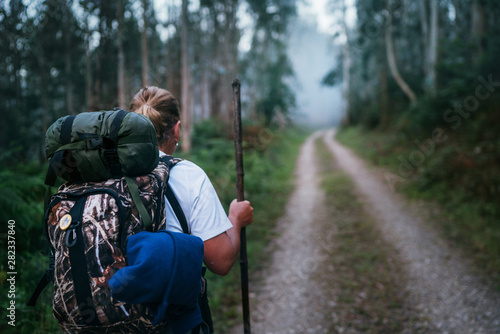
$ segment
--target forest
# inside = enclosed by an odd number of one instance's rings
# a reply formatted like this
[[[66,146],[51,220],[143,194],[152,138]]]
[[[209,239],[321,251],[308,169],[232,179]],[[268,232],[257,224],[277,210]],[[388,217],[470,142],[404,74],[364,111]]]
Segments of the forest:
[[[46,163],[44,134],[54,121],[62,116],[121,107],[127,110],[131,99],[140,88],[150,86],[164,87],[176,96],[181,105],[182,133],[179,156],[198,162],[209,175],[226,209],[234,195],[234,167],[232,141],[232,80],[238,77],[242,83],[242,108],[244,120],[244,144],[248,183],[246,193],[260,211],[255,218],[266,223],[250,232],[249,256],[257,262],[265,260],[264,248],[273,237],[271,228],[282,213],[293,184],[293,162],[297,158],[299,145],[312,128],[298,117],[311,111],[300,109],[301,89],[295,86],[297,70],[289,58],[297,51],[290,49],[291,29],[304,23],[299,8],[315,1],[279,0],[63,0],[0,0],[0,214],[2,222],[0,279],[2,294],[7,293],[7,221],[16,220],[17,264],[25,269],[18,278],[24,282],[17,292],[19,332],[56,332],[58,327],[51,314],[50,291],[46,291],[41,303],[35,310],[25,307],[24,302],[45,270],[46,257],[42,237]],[[437,202],[443,210],[442,229],[450,239],[474,253],[480,263],[500,283],[500,136],[500,36],[500,1],[490,0],[326,0],[324,10],[330,19],[328,32],[318,32],[328,44],[333,62],[322,64],[302,63],[302,67],[323,66],[322,76],[315,79],[319,85],[341,93],[342,101],[324,108],[324,113],[339,113],[334,122],[322,124],[326,129],[339,124],[338,139],[375,165],[387,169],[384,180],[393,191],[401,191],[410,197]],[[236,320],[238,273],[231,273],[226,280],[214,277],[213,305],[225,310],[216,316],[216,324],[227,330]],[[2,309],[9,302],[2,299]]]
[[[500,121],[499,108],[500,66],[497,60],[500,50],[500,41],[495,37],[500,29],[496,23],[500,15],[500,3],[496,1],[467,0],[390,1],[356,1],[356,22],[353,26],[340,19],[343,28],[338,34],[349,42],[343,44],[340,65],[327,73],[322,80],[325,85],[342,85],[345,134],[340,134],[339,139],[376,164],[389,167],[389,172],[385,173],[386,183],[393,189],[401,189],[410,196],[439,202],[444,213],[440,223],[450,238],[467,247],[469,253],[487,260],[481,264],[497,276],[500,268],[498,240],[500,233],[498,222],[500,203],[500,143],[499,139]],[[339,10],[346,10],[345,1]]]

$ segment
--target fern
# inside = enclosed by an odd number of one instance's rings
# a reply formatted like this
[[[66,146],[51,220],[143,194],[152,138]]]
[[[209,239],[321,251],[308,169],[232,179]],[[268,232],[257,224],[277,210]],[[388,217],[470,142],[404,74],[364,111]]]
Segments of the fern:
[[[22,221],[29,221],[40,217],[43,210],[43,203],[44,183],[42,177],[39,175],[34,176],[17,173],[11,170],[2,170],[0,173],[0,218],[4,221],[11,219]]]

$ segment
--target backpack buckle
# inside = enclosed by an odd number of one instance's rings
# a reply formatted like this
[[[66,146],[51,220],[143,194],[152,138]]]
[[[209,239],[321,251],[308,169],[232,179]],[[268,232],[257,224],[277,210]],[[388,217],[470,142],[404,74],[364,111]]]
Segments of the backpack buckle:
[[[80,223],[82,222],[78,221],[74,224],[70,225],[70,226],[67,232],[66,231],[65,242],[66,246],[69,248],[73,247],[76,243],[77,241],[77,237],[76,228],[82,224]]]
[[[112,147],[110,148],[105,148],[103,152],[104,161],[105,163],[112,175],[112,177],[120,177],[122,176],[121,167],[116,147]]]
[[[104,145],[104,143],[102,137],[98,138],[91,138],[84,141],[84,149],[87,150],[92,150],[101,149]]]

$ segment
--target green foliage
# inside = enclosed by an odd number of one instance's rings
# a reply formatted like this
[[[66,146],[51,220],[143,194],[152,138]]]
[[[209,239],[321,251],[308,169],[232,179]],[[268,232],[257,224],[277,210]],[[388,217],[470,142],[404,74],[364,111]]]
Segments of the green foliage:
[[[288,81],[293,75],[293,70],[287,55],[287,32],[290,21],[296,14],[296,0],[288,0],[286,1],[248,1],[251,9],[256,18],[256,24],[253,36],[251,50],[244,56],[243,63],[244,73],[243,71],[244,81],[249,82],[253,90],[250,94],[255,98],[251,102],[251,109],[262,116],[266,126],[270,125],[275,115],[279,113],[283,115],[289,115],[295,106],[295,97],[293,91],[290,87]]]
[[[338,84],[339,84],[340,78],[341,77],[338,69],[332,69],[326,74],[324,76],[321,81],[321,83],[322,85],[332,87]]]
[[[44,173],[47,167],[46,165],[33,164],[23,165],[19,164],[11,167],[4,167],[0,172],[0,215],[2,223],[2,233],[0,255],[2,259],[7,259],[7,222],[11,220],[15,221],[15,253],[16,289],[15,293],[16,309],[16,327],[8,326],[4,320],[0,326],[3,333],[46,333],[60,331],[58,326],[52,315],[51,295],[52,291],[50,287],[43,293],[35,308],[27,307],[26,303],[48,265],[48,256],[39,252],[45,250],[45,242],[41,239],[44,233],[43,216],[43,202],[45,190],[44,181]],[[13,271],[6,268],[7,262],[3,261],[0,267],[0,293],[5,297],[11,285],[6,281],[8,272]],[[3,309],[7,308],[10,299],[3,298],[1,305]]]
[[[351,72],[350,115],[351,124],[360,126],[340,131],[339,138],[375,163],[389,167],[394,176],[395,186],[400,186],[410,195],[438,202],[449,213],[439,220],[447,236],[470,248],[490,270],[500,276],[499,228],[497,222],[500,217],[500,185],[497,169],[500,163],[500,153],[498,135],[500,128],[500,95],[499,91],[500,67],[496,56],[500,50],[499,27],[490,20],[500,17],[499,2],[489,1],[453,3],[455,19],[441,14],[438,46],[439,56],[436,69],[437,91],[429,91],[426,80],[427,37],[422,34],[419,7],[400,2],[388,13],[392,18],[396,61],[401,75],[416,93],[417,101],[411,105],[387,70],[384,31],[368,30],[369,26],[385,28],[378,18],[387,4],[382,1],[365,1],[356,3],[358,18],[356,33],[349,45],[355,47],[358,40],[364,38],[364,43],[357,53],[351,53],[353,65]],[[479,31],[472,26],[471,13],[477,9],[488,13]],[[439,144],[433,139],[436,131],[441,132],[443,139]],[[422,147],[422,142],[433,146],[427,152]],[[411,170],[406,174],[402,172],[405,168]]]
[[[262,84],[264,88],[262,96],[256,103],[256,110],[264,116],[266,125],[270,125],[275,115],[279,112],[286,114],[295,107],[295,96],[292,90],[284,80],[288,77],[292,76],[293,71],[285,53],[279,55],[277,60],[268,64],[267,65],[264,71],[265,74],[262,81]]]

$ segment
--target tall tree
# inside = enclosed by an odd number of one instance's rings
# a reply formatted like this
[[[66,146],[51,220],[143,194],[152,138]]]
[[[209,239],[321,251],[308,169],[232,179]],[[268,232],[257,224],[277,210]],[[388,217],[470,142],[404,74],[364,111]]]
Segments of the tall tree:
[[[118,89],[118,106],[121,108],[126,108],[125,95],[125,65],[123,43],[123,32],[124,28],[123,15],[123,0],[117,0],[117,15],[118,25],[117,38],[118,60],[118,75],[117,79]]]
[[[254,102],[253,108],[256,114],[263,116],[264,122],[270,125],[278,114],[288,115],[295,106],[295,97],[289,85],[288,79],[293,76],[293,69],[286,53],[288,26],[291,20],[296,14],[296,0],[274,0],[270,1],[246,0],[254,16],[255,24],[251,50],[246,56],[246,79],[250,84],[249,94],[252,94]]]
[[[239,40],[239,31],[236,25],[236,14],[239,3],[239,0],[224,0],[224,30],[223,56],[225,69],[223,78],[222,93],[221,109],[223,113],[223,117],[227,132],[231,134],[232,128],[232,92],[229,88],[229,85],[237,75],[238,71],[238,53],[237,48]]]
[[[142,32],[141,37],[142,45],[141,43],[142,57],[142,86],[145,87],[149,85],[149,67],[148,60],[149,56],[148,49],[148,44],[147,27],[148,17],[147,13],[148,9],[148,0],[142,0],[143,13],[142,18]]]
[[[349,124],[350,105],[349,101],[350,85],[350,81],[351,59],[349,31],[346,20],[346,16],[347,10],[346,1],[342,0],[342,19],[341,23],[343,31],[345,37],[345,41],[342,49],[343,61],[343,86],[342,90],[343,100],[344,105],[343,116],[343,120],[344,124]]]
[[[420,1],[420,7],[421,27],[423,38],[423,42],[425,53],[425,59],[424,66],[425,76],[424,87],[427,93],[435,96],[437,88],[437,69],[436,69],[438,58],[439,23],[439,0],[430,0],[428,1]],[[427,10],[429,6],[430,16],[428,15]]]
[[[388,20],[385,33],[385,38],[387,59],[391,73],[394,79],[398,85],[401,89],[406,95],[412,103],[416,101],[416,96],[414,92],[406,82],[401,75],[398,69],[396,61],[393,43],[392,30],[392,15],[388,15],[386,20]],[[387,1],[388,6],[387,7],[390,13],[390,0]]]
[[[475,63],[479,60],[483,54],[484,50],[484,41],[486,33],[486,15],[485,6],[483,1],[477,0],[472,0],[471,11],[471,32],[470,34],[471,38],[471,42],[474,47],[473,56]]]
[[[165,52],[166,82],[166,88],[174,94],[177,98],[181,98],[181,83],[182,79],[181,68],[181,23],[182,5],[179,7],[171,0],[168,6],[168,21],[164,23],[165,29],[169,32],[167,42],[166,40]]]
[[[192,125],[192,96],[190,90],[191,75],[189,67],[188,44],[188,31],[189,27],[188,18],[188,8],[189,0],[182,0],[181,29],[181,46],[182,78],[181,99],[183,134],[182,149],[188,153],[191,149],[191,139],[193,123]]]
[[[73,1],[71,0],[67,0],[63,7],[64,7],[64,27],[63,34],[64,32],[65,52],[65,61],[66,101],[66,109],[69,114],[74,114],[73,89],[72,62],[72,57],[71,52],[72,48],[71,41],[71,27],[70,22],[72,13],[71,8]]]
[[[104,57],[103,44],[104,46],[105,37],[104,39],[106,21],[104,11],[104,1],[100,0],[98,3],[99,13],[98,17],[99,17],[98,29],[99,35],[99,45],[96,49],[95,69],[94,84],[94,88],[92,96],[93,97],[92,108],[94,110],[99,110],[101,107],[101,97],[102,93],[101,89],[102,85],[101,79],[102,75],[102,58]]]
[[[2,118],[0,135],[2,148],[9,142],[11,138],[18,138],[14,135],[14,131],[18,131],[21,127],[20,111],[22,110],[21,85],[22,49],[23,33],[22,29],[23,25],[22,23],[25,16],[26,8],[22,1],[10,1],[10,13],[8,13],[3,5],[0,8],[1,17],[0,26],[2,32],[0,33],[1,47],[0,51],[2,56],[2,66],[0,66],[1,79],[1,89],[2,97],[0,100],[0,111]]]
[[[94,99],[93,97],[92,66],[92,62],[90,44],[91,33],[90,24],[90,14],[89,9],[86,2],[82,2],[83,10],[83,27],[84,33],[85,55],[85,102],[86,100],[85,107],[86,105],[85,111],[91,111],[93,108],[93,103]]]

